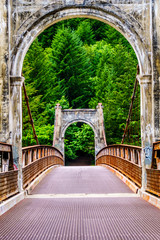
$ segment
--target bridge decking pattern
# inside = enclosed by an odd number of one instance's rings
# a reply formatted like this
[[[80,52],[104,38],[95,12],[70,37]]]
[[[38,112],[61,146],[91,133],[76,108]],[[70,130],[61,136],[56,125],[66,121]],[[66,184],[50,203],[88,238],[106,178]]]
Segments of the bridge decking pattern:
[[[0,224],[0,239],[3,240],[23,240],[21,239],[29,240],[33,239],[37,240],[41,239],[70,240],[129,240],[142,240],[160,240],[160,211],[140,198],[132,196],[126,198],[126,194],[131,195],[132,191],[111,172],[101,167],[60,167],[48,174],[36,188],[32,192],[34,198],[27,198],[14,207],[1,217]],[[99,194],[105,193],[106,197],[97,198],[77,197],[65,198],[66,194],[76,194],[85,193],[98,195]],[[47,198],[50,194],[63,194],[64,198]],[[46,194],[46,198],[39,198],[40,194]],[[113,194],[111,197],[107,197],[108,192]],[[122,196],[120,197],[115,193],[118,193]]]
[[[60,194],[83,193],[87,193],[89,194],[94,193],[98,194],[103,193],[132,193],[132,191],[120,180],[115,176],[114,177],[113,173],[106,169],[98,166],[94,167],[87,166],[83,167],[61,167],[57,168],[46,176],[41,182],[32,192],[32,194]]]

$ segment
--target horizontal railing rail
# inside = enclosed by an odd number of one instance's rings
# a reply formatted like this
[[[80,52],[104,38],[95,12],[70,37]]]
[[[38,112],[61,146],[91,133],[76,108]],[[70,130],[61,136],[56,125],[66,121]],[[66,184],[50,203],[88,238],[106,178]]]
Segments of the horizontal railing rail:
[[[49,156],[54,155],[58,157],[63,158],[63,156],[61,152],[57,149],[54,147],[46,145],[33,145],[35,146],[31,146],[22,148],[22,157],[23,167],[33,162],[38,159],[42,158],[46,156]]]
[[[141,177],[142,173],[141,160],[141,147],[132,146],[128,145],[117,144],[115,145],[107,146],[99,151],[96,157],[96,165],[103,164],[109,165],[110,166],[116,169],[133,181],[136,184],[140,187],[141,187]]]
[[[0,143],[0,201],[2,201],[18,192],[18,170],[13,170],[13,166],[12,149],[12,145],[1,142]]]
[[[146,169],[147,175],[147,187],[146,191],[150,192],[156,195],[160,196],[160,170],[156,169]]]
[[[116,169],[125,175],[140,187],[141,187],[142,176],[141,157],[141,147],[132,146],[128,145],[117,144],[115,145],[108,146],[100,150],[96,156],[96,165],[103,164],[109,165],[110,166]],[[146,169],[147,180],[147,184],[146,191],[147,191],[156,195],[160,196],[160,169],[158,168],[160,160],[160,142],[157,142],[153,144],[153,155],[154,165],[152,160],[152,168],[150,169]],[[159,169],[152,169],[155,168],[155,166]],[[156,160],[156,164],[155,164],[155,160]]]
[[[160,141],[156,141],[158,142],[153,143],[153,147],[152,162],[152,169],[148,169],[146,170],[147,174],[147,191],[148,191],[159,196],[160,196]]]
[[[23,187],[26,188],[28,184],[32,182],[38,175],[51,166],[56,165],[64,165],[63,156],[61,152],[57,149],[54,147],[49,146],[45,145],[38,145],[34,146],[26,147],[22,149],[23,161],[22,176],[23,174]]]
[[[138,165],[139,166],[141,166],[141,147],[129,145],[119,144],[115,144],[113,145],[112,145],[105,147],[98,152],[96,156],[96,160],[97,159],[101,156],[108,155],[110,155],[122,158]]]

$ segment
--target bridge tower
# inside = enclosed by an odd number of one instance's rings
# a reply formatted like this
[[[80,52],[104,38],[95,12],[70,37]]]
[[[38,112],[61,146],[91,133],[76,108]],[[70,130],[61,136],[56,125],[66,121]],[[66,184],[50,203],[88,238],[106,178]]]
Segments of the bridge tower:
[[[90,125],[93,130],[95,137],[95,154],[107,145],[106,142],[103,113],[103,108],[101,103],[99,103],[96,109],[66,109],[62,110],[62,108],[59,103],[56,105],[54,130],[53,145],[55,147],[61,151],[64,156],[64,140],[66,129],[73,123],[78,122],[82,122],[87,124]]]

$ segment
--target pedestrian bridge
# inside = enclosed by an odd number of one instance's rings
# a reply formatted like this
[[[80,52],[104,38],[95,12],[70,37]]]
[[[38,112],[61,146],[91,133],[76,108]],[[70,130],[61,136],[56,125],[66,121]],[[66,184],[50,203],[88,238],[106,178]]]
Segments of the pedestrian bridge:
[[[23,166],[22,170],[23,180],[23,188],[26,194],[24,199],[1,216],[0,224],[1,234],[1,239],[76,239],[93,239],[97,240],[102,239],[112,240],[119,239],[155,239],[159,240],[160,232],[160,212],[157,208],[141,198],[142,193],[141,189],[141,148],[125,145],[113,145],[104,148],[96,155],[96,166],[66,167],[63,163],[63,156],[56,148],[45,146],[35,146],[23,148]],[[2,205],[19,195],[18,180],[18,170],[11,170],[11,171],[0,173],[0,189]],[[146,191],[155,194],[153,195],[146,193],[148,197],[153,196],[158,205],[158,197],[160,194],[160,169],[146,169],[147,177],[147,182]],[[8,151],[8,156],[11,156],[10,146],[5,144],[1,144],[1,148]]]

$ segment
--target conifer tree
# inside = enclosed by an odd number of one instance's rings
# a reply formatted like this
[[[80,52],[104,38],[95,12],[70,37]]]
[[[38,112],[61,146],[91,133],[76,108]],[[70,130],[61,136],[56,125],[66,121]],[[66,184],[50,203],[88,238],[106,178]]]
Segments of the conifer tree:
[[[91,72],[91,68],[88,56],[85,49],[82,45],[82,43],[76,33],[69,29],[63,28],[59,29],[53,40],[52,45],[52,51],[53,71],[55,75],[55,80],[59,87],[58,92],[59,90],[59,97],[63,95],[68,99],[70,107],[77,108],[81,108],[88,107],[88,103],[93,91],[92,87],[92,83],[90,79]]]

